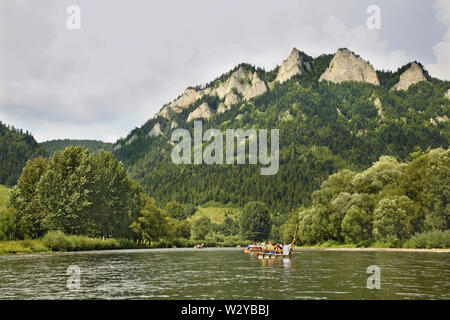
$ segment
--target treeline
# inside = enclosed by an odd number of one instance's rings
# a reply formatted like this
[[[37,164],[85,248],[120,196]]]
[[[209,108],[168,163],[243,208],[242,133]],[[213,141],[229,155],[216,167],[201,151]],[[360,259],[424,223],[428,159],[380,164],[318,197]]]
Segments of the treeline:
[[[430,233],[435,237],[439,237],[449,245],[449,233],[438,233],[449,229],[450,223],[450,150],[439,149],[423,152],[415,152],[412,162],[400,163],[394,157],[384,156],[365,171],[358,173],[348,170],[342,170],[330,176],[312,196],[312,205],[303,207],[291,214],[289,223],[283,226],[284,231],[288,236],[297,224],[299,244],[309,245],[330,241],[343,243],[368,244],[373,241],[385,241],[392,244],[413,237],[416,242],[424,241],[426,236],[415,236],[421,233]]]
[[[113,143],[106,143],[101,141],[95,140],[85,140],[63,139],[59,139],[55,140],[46,141],[39,144],[42,146],[51,157],[55,152],[64,150],[67,146],[77,146],[84,147],[88,149],[89,153],[96,153],[103,150],[108,152],[112,151]]]
[[[245,242],[244,239],[259,240],[268,238],[272,227],[270,211],[263,203],[251,202],[244,209],[241,219],[237,220],[227,216],[223,223],[219,224],[212,223],[206,216],[195,220],[189,219],[197,210],[193,205],[170,201],[163,207],[158,206],[155,200],[145,195],[141,187],[135,182],[128,178],[123,165],[117,162],[112,154],[103,151],[91,155],[85,147],[68,147],[63,151],[58,151],[48,159],[40,158],[29,160],[24,168],[16,186],[11,189],[7,211],[0,212],[0,240],[29,239],[59,239],[66,242],[79,241],[83,238],[69,238],[65,236],[85,236],[91,238],[107,238],[126,239],[150,245],[154,243],[176,243],[181,246],[199,240],[212,244],[228,245]],[[83,240],[93,246],[95,242]],[[122,241],[116,243],[130,243]]]
[[[38,157],[42,157],[46,155],[45,150],[41,148],[33,137],[29,132],[14,128],[13,126],[5,125],[0,120],[0,185],[12,186],[15,185],[23,167],[26,165],[27,160]]]

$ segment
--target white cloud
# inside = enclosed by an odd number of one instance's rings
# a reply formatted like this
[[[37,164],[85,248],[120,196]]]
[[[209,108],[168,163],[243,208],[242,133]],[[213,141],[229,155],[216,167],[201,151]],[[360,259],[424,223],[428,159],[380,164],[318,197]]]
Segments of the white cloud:
[[[55,1],[51,0],[31,1],[0,1],[0,120],[31,130],[39,140],[55,138],[101,138],[114,141],[153,116],[163,104],[175,98],[188,86],[209,82],[242,62],[248,62],[269,70],[285,59],[293,46],[314,56],[324,53],[332,53],[341,47],[348,47],[380,69],[396,69],[411,60],[421,60],[420,56],[411,56],[408,49],[390,40],[397,30],[389,26],[389,18],[384,19],[381,31],[366,28],[367,4],[359,0],[333,2],[322,0],[289,1],[255,0],[232,0],[222,1],[198,0],[194,2],[180,0],[156,1],[136,0],[132,2],[101,0],[76,0],[81,10],[81,31],[69,31],[66,27],[66,9],[73,1],[65,0]],[[436,46],[438,70],[448,70],[450,64],[445,55],[448,33],[442,44]],[[396,6],[391,10],[401,10],[402,19],[414,27],[418,23],[408,20],[408,11]],[[381,1],[382,14],[389,12],[390,1]],[[443,9],[438,9],[440,22],[449,24]],[[414,28],[409,35],[402,35],[414,41]],[[443,2],[438,2],[438,7],[449,7]],[[423,1],[418,1],[416,6],[426,6]],[[432,16],[423,19],[437,19]]]
[[[427,68],[431,75],[438,78],[443,79],[450,80],[450,1],[446,0],[436,0],[434,7],[436,10],[436,16],[438,21],[446,26],[447,32],[444,36],[440,42],[433,47],[433,52],[436,57],[436,63],[428,65]]]

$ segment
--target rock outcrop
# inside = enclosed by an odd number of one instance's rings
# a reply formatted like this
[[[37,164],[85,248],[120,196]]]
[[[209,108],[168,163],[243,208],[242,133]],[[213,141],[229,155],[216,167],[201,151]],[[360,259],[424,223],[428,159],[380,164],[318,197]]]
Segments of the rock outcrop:
[[[177,128],[178,127],[178,123],[174,121],[172,121],[170,128],[173,129]]]
[[[267,91],[267,87],[264,81],[259,78],[256,72],[247,71],[241,66],[231,74],[229,78],[223,81],[216,88],[206,88],[202,90],[190,89],[192,88],[186,89],[182,96],[163,108],[157,115],[169,119],[170,117],[170,112],[173,111],[177,113],[181,112],[206,95],[215,95],[222,99],[226,98],[224,104],[226,108],[219,108],[223,112],[228,109],[234,104],[238,103],[241,99],[232,91],[236,90],[242,96],[244,100],[248,100],[262,94]]]
[[[400,75],[400,79],[398,83],[394,85],[393,90],[399,91],[400,90],[406,90],[412,85],[422,81],[427,81],[422,68],[415,62],[411,64],[411,65],[407,70]]]
[[[324,73],[320,77],[319,81],[328,81],[336,83],[340,83],[346,81],[355,81],[369,83],[376,85],[380,84],[375,70],[370,64],[347,49],[339,49],[331,61],[330,64]]]
[[[293,119],[293,117],[290,113],[289,110],[287,110],[279,116],[279,120],[282,121],[289,121]]]
[[[218,87],[211,90],[210,95],[217,95],[221,99],[232,93],[234,88],[243,96],[244,100],[248,100],[262,94],[268,90],[264,82],[258,76],[256,72],[247,71],[246,72],[242,66],[235,70],[228,79],[220,83]]]
[[[207,103],[202,103],[202,104],[189,114],[188,119],[187,117],[187,122],[191,121],[195,119],[203,118],[204,119],[208,119],[212,114],[212,113]]]
[[[299,51],[295,48],[293,48],[288,58],[284,60],[279,69],[275,81],[282,83],[288,80],[294,76],[302,74],[307,71],[311,71],[311,64],[307,61],[304,60]]]
[[[152,137],[153,136],[158,136],[163,134],[163,132],[162,131],[159,123],[156,123],[152,129],[148,134],[148,135]]]
[[[446,92],[445,97],[448,99],[450,99],[450,89]]]
[[[217,109],[217,114],[219,114],[223,113],[227,110],[229,109],[224,103],[220,103]]]
[[[226,97],[224,102],[225,106],[230,107],[233,105],[238,103],[239,101],[239,97],[233,93],[228,93]]]
[[[135,140],[137,139],[137,135],[135,133],[125,144],[125,145],[129,145],[130,144]]]
[[[374,104],[377,110],[377,113],[380,118],[384,119],[384,115],[382,107],[382,104],[379,98],[378,97],[374,100]]]
[[[204,96],[204,92],[201,90],[197,90],[189,88],[184,91],[184,92],[181,96],[167,106],[163,108],[159,114],[161,116],[168,119],[169,117],[169,111],[172,110],[177,113],[179,113],[188,108],[193,103],[200,99]]]

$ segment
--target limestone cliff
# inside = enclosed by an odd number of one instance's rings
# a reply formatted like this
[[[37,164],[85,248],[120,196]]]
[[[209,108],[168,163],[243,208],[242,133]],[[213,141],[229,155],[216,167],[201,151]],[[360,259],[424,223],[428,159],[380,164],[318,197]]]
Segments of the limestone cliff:
[[[162,131],[159,123],[156,123],[152,129],[148,134],[150,136],[158,136],[163,134],[163,132]]]
[[[303,74],[304,72],[311,71],[311,66],[310,62],[304,60],[299,51],[295,48],[293,48],[288,58],[284,60],[280,67],[276,77],[275,81],[282,83],[288,80],[294,76],[297,75]]]
[[[369,83],[376,85],[380,85],[376,72],[370,64],[347,49],[339,49],[331,61],[330,64],[324,73],[320,77],[319,81],[328,81],[336,83],[340,83],[346,81],[353,81]]]
[[[400,75],[400,79],[398,83],[394,85],[393,90],[406,90],[412,85],[422,81],[427,81],[422,68],[415,62],[411,64],[411,65],[407,70]]]
[[[187,122],[191,121],[195,119],[203,118],[204,119],[208,119],[212,114],[212,113],[207,103],[202,103],[202,104],[189,114],[188,119],[187,117]]]

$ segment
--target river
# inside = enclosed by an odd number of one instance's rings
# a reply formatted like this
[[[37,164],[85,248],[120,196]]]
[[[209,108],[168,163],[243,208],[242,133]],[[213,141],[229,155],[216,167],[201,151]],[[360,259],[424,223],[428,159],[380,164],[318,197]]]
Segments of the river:
[[[124,250],[0,256],[0,299],[284,299],[450,299],[450,253],[396,252],[371,251],[365,252],[352,252],[309,250],[298,251],[291,259],[279,259],[263,260],[236,248],[207,248],[203,249],[170,249]],[[379,267],[379,288],[367,289],[367,279],[371,276],[366,269],[373,265]],[[68,268],[74,272],[68,274]]]

